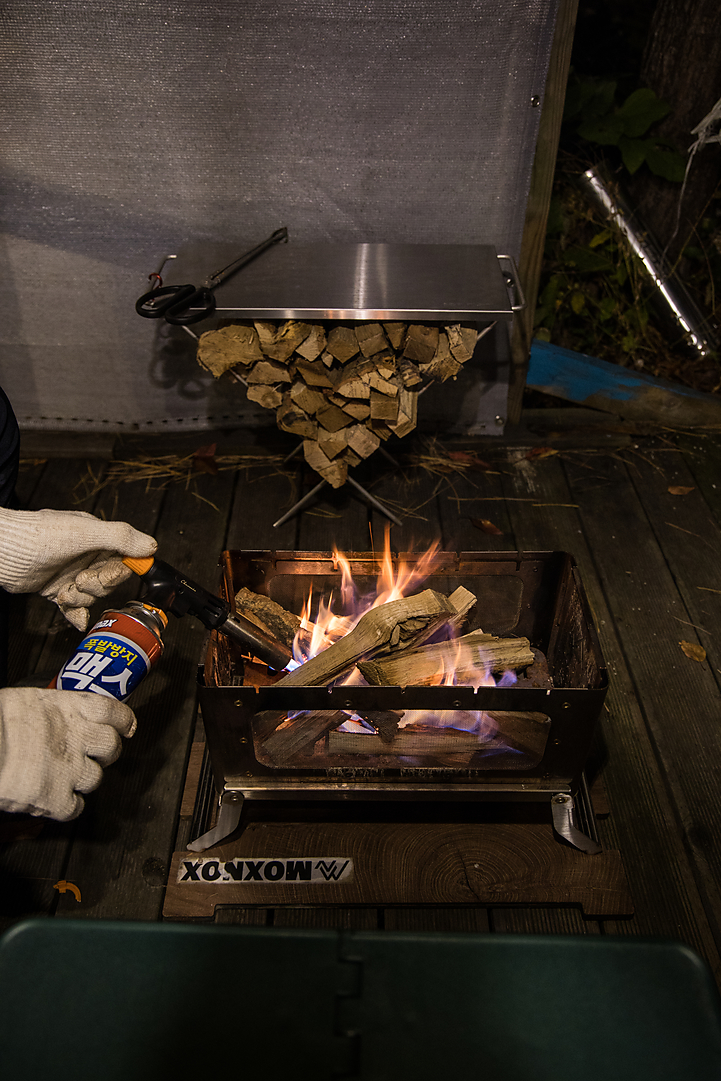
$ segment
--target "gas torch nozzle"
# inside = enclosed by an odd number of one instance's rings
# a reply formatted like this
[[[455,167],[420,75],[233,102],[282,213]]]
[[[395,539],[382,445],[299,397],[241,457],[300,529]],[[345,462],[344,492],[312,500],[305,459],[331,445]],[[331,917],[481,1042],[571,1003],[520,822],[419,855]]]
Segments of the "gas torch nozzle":
[[[191,614],[200,620],[206,628],[216,630],[239,643],[247,650],[277,671],[285,670],[293,654],[284,644],[262,631],[251,622],[240,615],[232,613],[229,605],[224,600],[185,576],[166,562],[154,558],[136,559],[128,557],[122,562],[142,578],[146,588],[143,597],[144,601],[178,617]]]

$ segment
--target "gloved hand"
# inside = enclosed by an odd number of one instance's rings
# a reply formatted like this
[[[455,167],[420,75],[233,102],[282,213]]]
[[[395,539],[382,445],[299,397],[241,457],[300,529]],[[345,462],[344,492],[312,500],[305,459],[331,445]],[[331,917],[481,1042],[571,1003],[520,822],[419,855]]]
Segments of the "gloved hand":
[[[50,817],[59,821],[67,821],[79,816],[85,803],[80,793],[90,792],[98,786],[102,777],[102,768],[116,760],[121,750],[120,734],[130,738],[136,729],[135,715],[128,706],[112,698],[88,692],[61,691],[28,687],[0,689],[0,810]]]
[[[78,631],[86,629],[89,618],[88,608],[96,598],[105,596],[133,573],[122,564],[121,556],[141,558],[152,556],[157,548],[156,540],[123,522],[105,522],[85,512],[45,510],[35,511],[13,511],[0,508],[0,585],[12,593],[40,591],[42,595],[55,602]]]

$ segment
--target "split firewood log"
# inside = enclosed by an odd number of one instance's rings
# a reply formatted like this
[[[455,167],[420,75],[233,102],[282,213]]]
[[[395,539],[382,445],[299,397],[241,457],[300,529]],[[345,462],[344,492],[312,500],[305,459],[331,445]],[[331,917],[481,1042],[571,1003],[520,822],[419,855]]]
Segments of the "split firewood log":
[[[281,392],[273,386],[259,384],[254,386],[249,386],[247,393],[248,400],[253,401],[268,409],[277,409],[283,403],[283,396]]]
[[[355,332],[352,328],[341,326],[335,326],[328,335],[326,350],[342,363],[345,363],[359,352],[359,344]]]
[[[198,362],[217,378],[226,371],[238,365],[247,366],[264,359],[257,333],[253,327],[242,324],[236,324],[202,334],[198,344]]]
[[[426,640],[442,625],[457,616],[457,610],[445,595],[428,589],[419,594],[386,603],[366,612],[352,630],[329,647],[281,679],[277,686],[326,686],[354,667],[359,660],[372,657],[381,652],[419,645]]]
[[[250,619],[272,636],[285,644],[288,648],[292,648],[293,642],[302,625],[300,617],[288,611],[267,596],[255,593],[244,587],[235,596],[235,603],[237,612]]]
[[[287,720],[263,741],[262,747],[263,751],[275,765],[284,765],[311,746],[327,732],[337,727],[348,719],[348,714],[341,711],[306,711],[292,720]]]
[[[359,325],[355,328],[356,337],[362,353],[364,357],[370,357],[388,348],[388,341],[382,327],[379,323],[371,323]]]
[[[460,638],[400,652],[388,657],[382,656],[359,661],[358,667],[367,682],[376,685],[407,686],[420,686],[437,684],[441,676],[453,674],[458,684],[469,684],[481,671],[501,673],[507,670],[518,670],[533,664],[535,659],[528,638],[498,638],[480,631],[475,631]]]
[[[311,467],[334,488],[342,487],[347,478],[347,463],[337,458],[330,459],[322,448],[320,443],[310,439],[304,439],[303,448],[305,459]]]

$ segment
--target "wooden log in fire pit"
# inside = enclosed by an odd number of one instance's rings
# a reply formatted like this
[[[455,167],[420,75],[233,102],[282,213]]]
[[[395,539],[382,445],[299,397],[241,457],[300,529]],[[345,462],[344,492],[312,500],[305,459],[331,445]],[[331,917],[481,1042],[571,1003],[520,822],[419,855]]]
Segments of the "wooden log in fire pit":
[[[281,679],[276,687],[326,686],[354,667],[359,659],[372,657],[380,652],[416,646],[425,641],[441,626],[459,614],[447,596],[428,589],[417,595],[388,602],[365,613],[351,631],[332,645]]]
[[[535,658],[527,638],[498,638],[480,631],[475,631],[460,638],[445,642],[426,645],[416,649],[399,652],[390,657],[382,656],[359,662],[358,667],[364,677],[370,684],[398,686],[435,684],[443,674],[453,674],[458,684],[469,683],[485,668],[489,672],[501,673],[507,670],[516,671],[534,663]]]

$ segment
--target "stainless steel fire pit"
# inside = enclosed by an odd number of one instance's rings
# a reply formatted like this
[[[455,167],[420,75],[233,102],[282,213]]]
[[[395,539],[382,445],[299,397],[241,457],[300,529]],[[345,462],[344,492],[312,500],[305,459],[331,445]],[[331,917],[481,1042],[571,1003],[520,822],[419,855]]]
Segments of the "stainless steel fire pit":
[[[423,585],[447,594],[464,585],[479,598],[464,630],[479,626],[495,635],[528,637],[537,657],[514,686],[334,687],[285,688],[242,686],[244,660],[235,644],[214,634],[200,679],[200,698],[214,778],[222,809],[216,827],[190,847],[201,851],[236,828],[244,800],[320,799],[327,800],[521,800],[552,801],[556,827],[573,829],[572,809],[607,688],[607,673],[573,557],[563,552],[519,553],[448,553],[443,553]],[[372,737],[367,741],[323,737],[317,744],[279,767],[268,758],[262,743],[263,716],[270,711],[453,711],[489,715],[497,728],[469,754],[460,738],[449,751],[441,734],[435,747],[430,731],[420,741],[406,740],[397,751]],[[298,614],[311,583],[316,596],[338,588],[342,571],[328,552],[224,552],[222,592],[231,600],[242,586],[266,595]],[[377,562],[370,553],[347,556],[360,589],[376,580]],[[411,565],[421,557],[405,553],[395,559]]]

